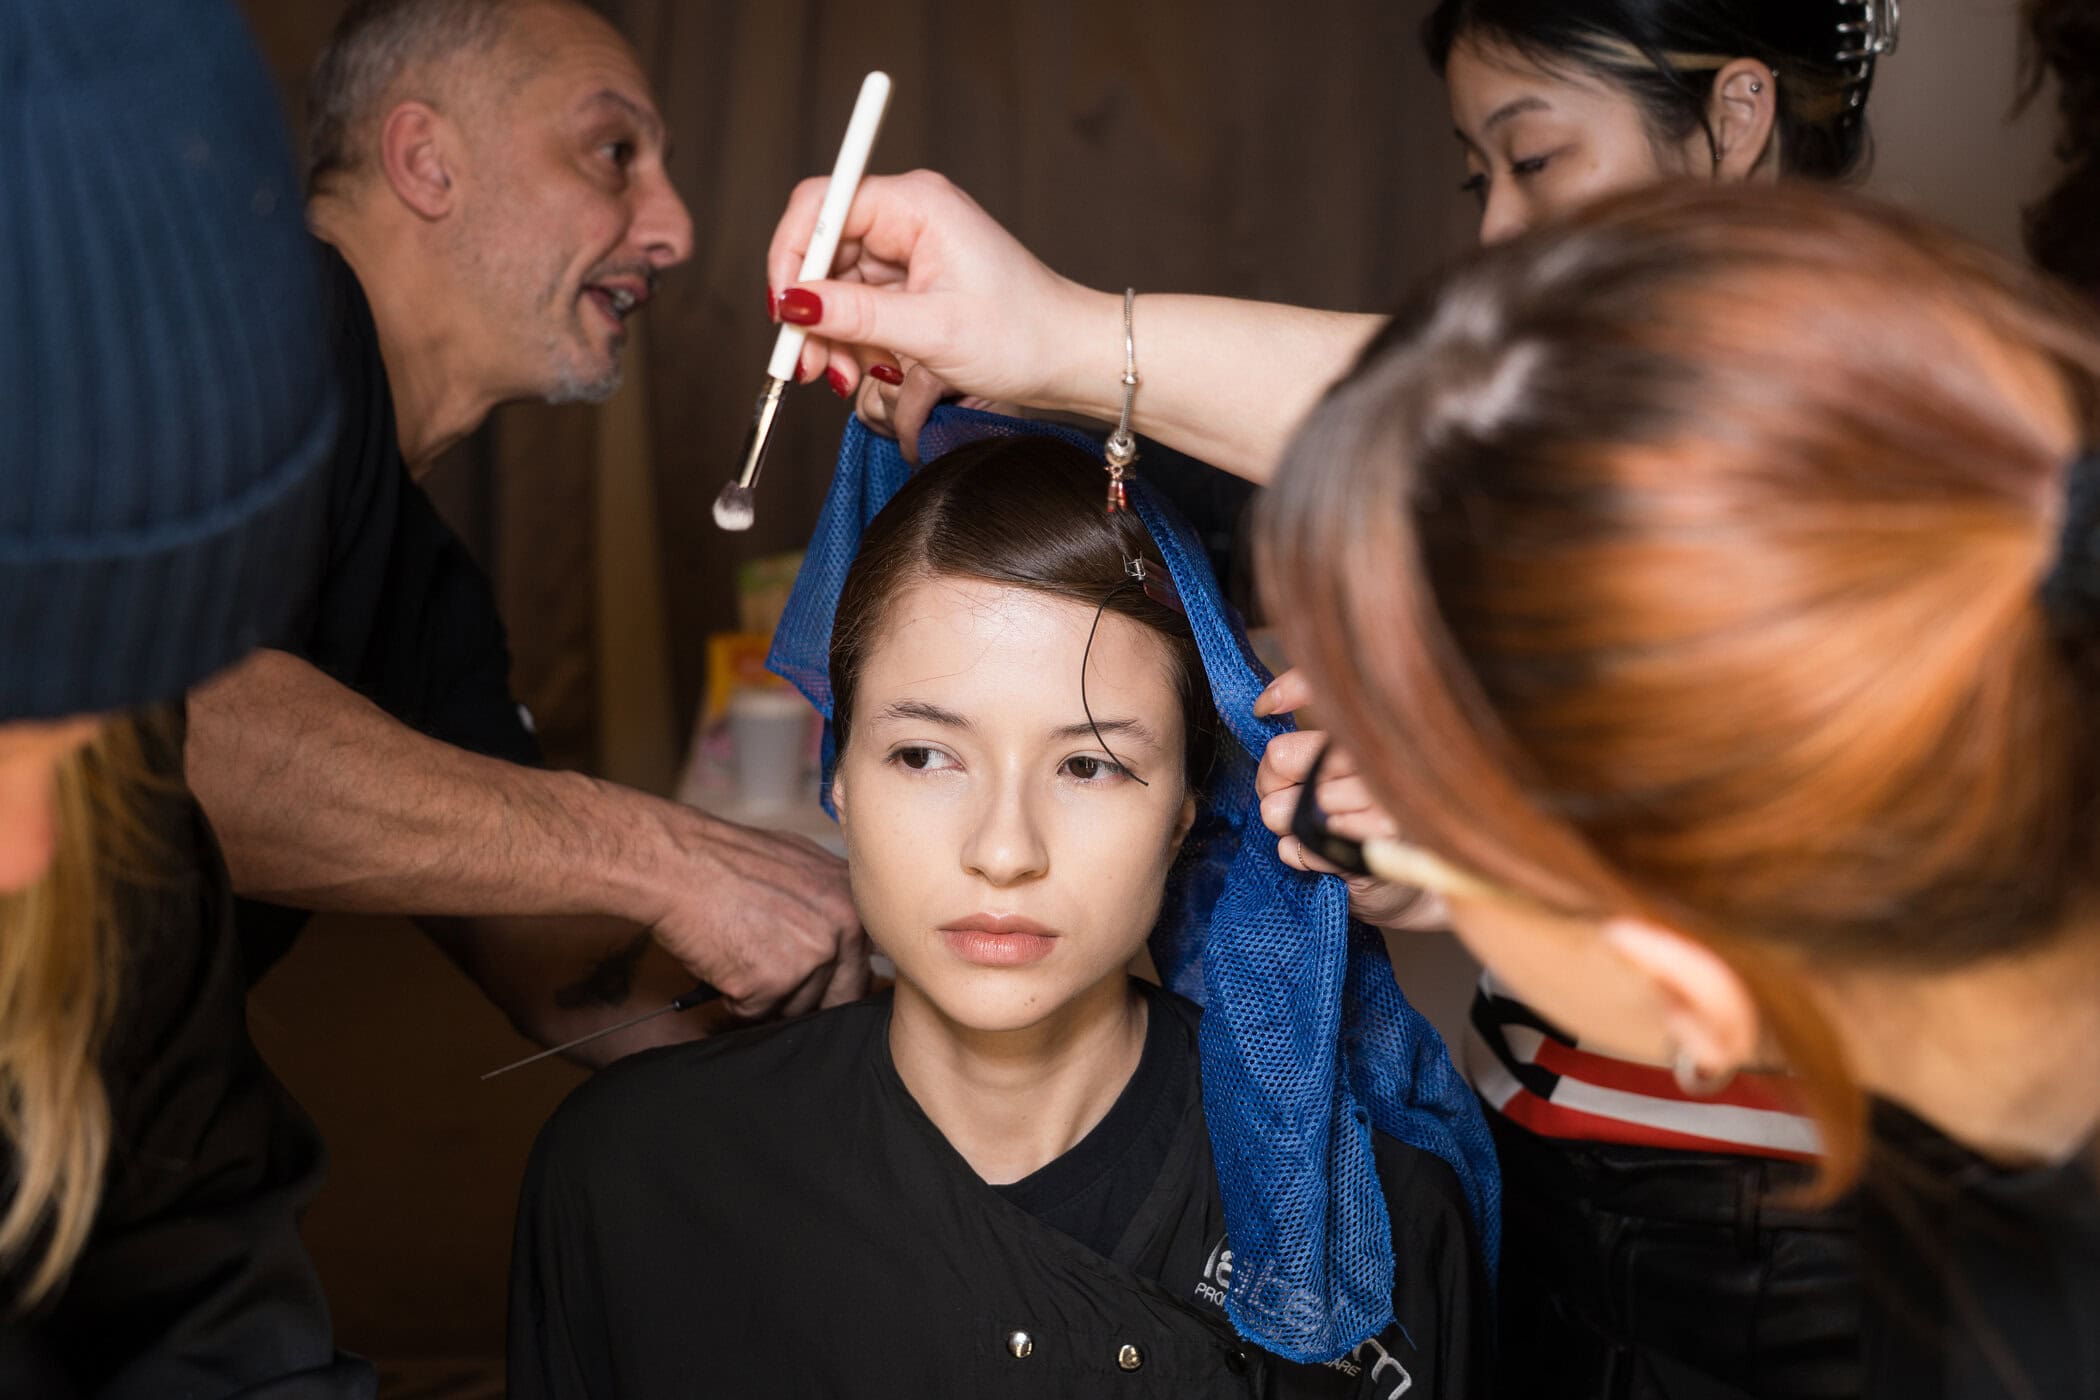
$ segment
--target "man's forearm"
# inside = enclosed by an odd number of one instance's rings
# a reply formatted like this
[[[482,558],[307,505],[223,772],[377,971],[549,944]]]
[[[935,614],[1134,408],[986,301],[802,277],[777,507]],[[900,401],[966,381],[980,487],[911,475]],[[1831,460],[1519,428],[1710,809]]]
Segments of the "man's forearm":
[[[476,755],[418,733],[302,660],[266,650],[192,694],[186,760],[189,781],[219,835],[237,891],[315,910],[426,915],[611,914],[646,924],[656,916],[638,884],[651,842],[646,799],[577,774],[538,770]]]
[[[576,774],[548,772],[472,754],[415,732],[306,663],[283,653],[265,651],[192,695],[186,766],[194,789],[217,829],[237,891],[309,909],[469,920],[469,937],[440,938],[524,1028],[557,1038],[592,1007],[588,994],[564,1007],[559,993],[592,973],[592,961],[643,947],[616,927],[613,937],[561,928],[581,915],[599,915],[647,930],[688,974],[721,988],[730,1014],[746,1017],[803,1010],[859,996],[866,983],[865,946],[841,861],[801,838],[740,827],[685,806]],[[657,990],[678,980],[662,959],[634,952],[637,980],[646,972]],[[548,917],[548,928],[519,930],[517,919]],[[614,1004],[602,987],[596,1004]]]

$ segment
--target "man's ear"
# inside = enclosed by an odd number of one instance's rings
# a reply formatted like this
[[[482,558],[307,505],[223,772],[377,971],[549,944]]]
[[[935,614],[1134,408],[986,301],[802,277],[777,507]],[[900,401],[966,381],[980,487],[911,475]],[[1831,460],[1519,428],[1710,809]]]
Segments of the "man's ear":
[[[1753,1064],[1762,1041],[1761,1018],[1748,986],[1731,965],[1705,944],[1669,929],[1638,920],[1616,919],[1604,925],[1604,941],[1650,986],[1663,1010],[1663,1029],[1672,1047],[1703,1076],[1721,1078]]]
[[[456,141],[455,129],[428,104],[406,100],[388,111],[380,127],[378,152],[381,172],[396,197],[422,219],[434,221],[445,217],[454,207],[456,192],[452,163]]]
[[[1772,169],[1778,169],[1777,131],[1778,79],[1767,65],[1745,57],[1723,66],[1716,78],[1707,116],[1719,160],[1713,175],[1720,181],[1745,181],[1758,173],[1770,156]]]

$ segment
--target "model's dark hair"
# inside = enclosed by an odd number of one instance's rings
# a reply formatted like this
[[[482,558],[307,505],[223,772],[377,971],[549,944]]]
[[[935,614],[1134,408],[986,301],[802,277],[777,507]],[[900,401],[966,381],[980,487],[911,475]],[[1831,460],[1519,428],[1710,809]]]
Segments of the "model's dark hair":
[[[2061,127],[2056,151],[2066,167],[2056,188],[2026,211],[2028,249],[2040,265],[2095,296],[2100,296],[2100,12],[2090,0],[2029,0],[2026,10],[2028,34],[2026,61],[2030,100],[2051,76],[2056,80]]]
[[[1645,917],[1707,941],[1744,976],[1803,1084],[1837,1182],[1858,1166],[1864,1125],[1836,1040],[1798,984],[1798,964],[1946,970],[2040,948],[2100,912],[2100,623],[2043,593],[2062,548],[2070,455],[2100,429],[2100,350],[2087,311],[2032,274],[1900,212],[1814,188],[1751,189],[1675,183],[1607,202],[1480,257],[1399,318],[1306,422],[1264,503],[1259,561],[1264,594],[1333,729],[1408,837],[1505,886],[1569,907]],[[2039,407],[2058,395],[2080,418],[2070,426]]]
[[[1837,180],[1859,173],[1869,147],[1865,107],[1873,76],[1873,59],[1847,59],[1859,45],[1858,33],[1839,26],[1860,24],[1865,7],[1857,0],[1442,0],[1423,26],[1423,40],[1433,67],[1444,75],[1454,47],[1463,39],[1507,49],[1550,71],[1576,68],[1622,87],[1640,104],[1653,139],[1675,145],[1703,128],[1714,139],[1707,117],[1717,72],[1739,58],[1755,59],[1774,70],[1780,170],[1798,178]]]
[[[869,525],[841,591],[829,653],[834,732],[841,753],[849,741],[857,681],[894,598],[918,581],[934,577],[974,578],[1041,592],[1121,615],[1163,636],[1170,650],[1185,723],[1187,780],[1191,792],[1205,785],[1215,754],[1220,730],[1200,653],[1184,613],[1160,603],[1129,579],[1125,560],[1141,559],[1155,578],[1169,573],[1147,529],[1134,512],[1105,513],[1103,463],[1068,443],[1045,437],[994,438],[956,449],[915,474]]]

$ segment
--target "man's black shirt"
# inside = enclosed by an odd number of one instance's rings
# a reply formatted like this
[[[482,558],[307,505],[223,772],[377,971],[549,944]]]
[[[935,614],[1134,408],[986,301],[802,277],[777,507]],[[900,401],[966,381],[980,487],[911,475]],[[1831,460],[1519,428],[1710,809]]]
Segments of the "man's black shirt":
[[[327,549],[289,634],[276,643],[370,700],[398,720],[430,736],[472,751],[527,764],[539,762],[539,749],[509,686],[510,659],[503,626],[487,578],[408,472],[401,453],[393,399],[370,306],[350,267],[334,249],[323,247],[344,416],[330,472]],[[251,982],[259,978],[288,948],[309,915],[304,911],[243,899],[236,913]]]
[[[1119,1231],[1114,1208],[1089,1209],[1053,1224],[982,1181],[919,1109],[888,1056],[889,999],[858,1003],[795,1022],[628,1058],[580,1088],[543,1132],[527,1176],[513,1261],[509,1380],[513,1400],[707,1395],[904,1397],[1071,1396],[1455,1397],[1485,1393],[1486,1284],[1462,1191],[1446,1163],[1380,1136],[1375,1144],[1394,1234],[1396,1324],[1326,1367],[1289,1364],[1237,1338],[1221,1307],[1233,1269],[1201,1105],[1193,1006],[1157,992],[1141,1079],[1177,1063],[1181,1090],[1149,1094],[1148,1120],[1172,1097],[1180,1102],[1163,1159],[1138,1146],[1099,1159],[1136,1188],[1137,1210]],[[1059,1225],[1117,1242],[1105,1255]],[[1128,1199],[1120,1179],[1101,1200]]]

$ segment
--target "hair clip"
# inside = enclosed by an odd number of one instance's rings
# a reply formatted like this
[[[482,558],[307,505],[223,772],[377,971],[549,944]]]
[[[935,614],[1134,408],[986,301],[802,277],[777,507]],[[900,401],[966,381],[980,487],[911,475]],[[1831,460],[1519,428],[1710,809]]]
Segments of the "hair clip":
[[[2073,461],[2066,474],[2064,504],[2056,556],[2039,590],[2043,607],[2058,631],[2070,636],[2087,637],[2100,631],[2100,449],[2092,449]]]
[[[1135,362],[1133,321],[1135,289],[1126,289],[1123,309],[1125,368],[1120,381],[1123,393],[1119,424],[1106,440],[1104,452],[1109,480],[1105,513],[1113,515],[1128,509],[1125,480],[1128,469],[1138,456],[1136,440],[1131,428],[1134,394],[1141,381]]]
[[[1139,585],[1149,598],[1157,604],[1185,616],[1186,610],[1171,575],[1164,573],[1155,575],[1147,566],[1142,557],[1125,557],[1125,571],[1128,578]]]
[[[1854,109],[1864,105],[1877,60],[1895,53],[1900,43],[1901,0],[1841,0],[1841,10],[1858,11],[1858,20],[1840,19],[1838,24],[1839,48],[1835,57],[1838,64],[1853,67],[1844,84],[1850,91],[1849,103]]]

